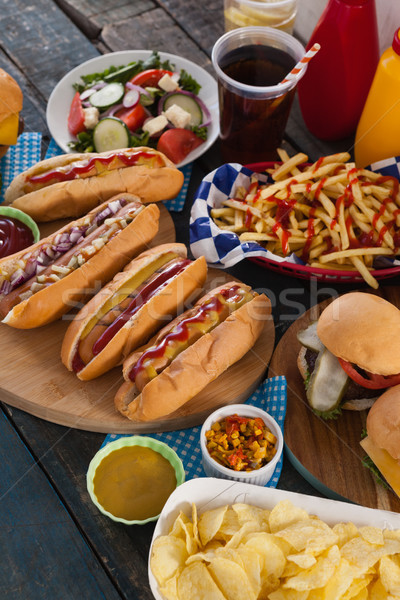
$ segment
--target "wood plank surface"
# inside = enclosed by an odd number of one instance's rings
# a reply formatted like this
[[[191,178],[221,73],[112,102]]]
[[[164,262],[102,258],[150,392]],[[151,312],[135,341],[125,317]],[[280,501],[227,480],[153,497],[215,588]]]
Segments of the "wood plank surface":
[[[252,349],[242,358],[189,402],[170,415],[152,422],[132,422],[115,410],[113,399],[123,381],[120,366],[100,377],[88,382],[82,382],[62,365],[59,355],[62,341],[68,324],[66,318],[56,322],[34,330],[17,330],[1,325],[0,354],[7,353],[14,369],[9,369],[8,362],[0,362],[0,388],[3,400],[36,416],[69,427],[107,433],[138,433],[173,430],[200,424],[209,413],[218,406],[245,401],[257,387],[265,372],[274,347],[274,329],[272,319],[267,319],[263,332]],[[205,290],[211,289],[231,279],[226,273],[211,268]]]
[[[0,546],[3,550],[2,555],[2,567],[0,573],[0,597],[4,600],[20,598],[42,598],[44,589],[47,598],[51,597],[63,600],[74,598],[97,598],[118,599],[120,596],[60,501],[54,490],[49,486],[45,476],[13,429],[7,418],[0,411],[0,434],[2,442],[2,463],[0,487],[1,509]]]
[[[297,367],[297,356],[301,346],[296,337],[298,331],[305,329],[310,322],[315,320],[329,301],[325,301],[311,309],[294,322],[282,338],[274,352],[269,369],[269,376],[284,375],[287,381],[287,414],[285,422],[285,442],[302,474],[309,482],[320,486],[320,491],[325,488],[328,495],[343,498],[365,506],[396,511],[400,511],[400,499],[390,490],[386,490],[376,482],[369,470],[362,466],[362,462],[365,452],[359,444],[366,421],[367,411],[343,411],[340,418],[326,421],[313,413],[306,399],[304,384]],[[381,287],[377,293],[400,308],[400,287]]]

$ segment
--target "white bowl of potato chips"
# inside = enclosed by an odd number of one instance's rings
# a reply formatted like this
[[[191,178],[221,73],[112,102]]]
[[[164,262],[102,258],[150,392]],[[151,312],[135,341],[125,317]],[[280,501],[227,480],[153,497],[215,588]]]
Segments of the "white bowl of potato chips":
[[[283,450],[283,437],[280,427],[274,418],[265,411],[257,407],[245,404],[235,404],[221,407],[208,416],[201,429],[200,439],[203,469],[208,477],[215,477],[250,483],[264,487],[272,477]],[[254,445],[253,449],[249,447],[250,435]],[[238,459],[235,464],[233,460],[239,455],[244,458]],[[241,425],[246,427],[246,431],[238,430]],[[226,451],[222,451],[222,443],[225,447]],[[240,423],[246,419],[248,423]],[[234,432],[229,433],[228,428]],[[255,434],[262,431],[260,435]]]
[[[273,600],[299,600],[313,598],[366,598],[398,598],[400,594],[400,514],[269,488],[211,478],[199,478],[184,483],[172,493],[162,511],[154,532],[149,558],[149,579],[152,592],[156,600],[255,600],[262,598]]]

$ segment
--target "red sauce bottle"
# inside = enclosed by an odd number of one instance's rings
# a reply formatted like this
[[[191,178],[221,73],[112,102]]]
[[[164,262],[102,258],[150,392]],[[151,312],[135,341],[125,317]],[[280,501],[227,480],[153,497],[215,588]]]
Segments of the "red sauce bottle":
[[[321,45],[321,49],[309,64],[305,74],[298,84],[298,95],[301,111],[305,122],[311,133],[320,139],[332,141],[342,139],[353,134],[357,126],[379,59],[379,44],[375,0],[329,0],[325,10],[316,26],[307,46],[307,51],[316,41]]]

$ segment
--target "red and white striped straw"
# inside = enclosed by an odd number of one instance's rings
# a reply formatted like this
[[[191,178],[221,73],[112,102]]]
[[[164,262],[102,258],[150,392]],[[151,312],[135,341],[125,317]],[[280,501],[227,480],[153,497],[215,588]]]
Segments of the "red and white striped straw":
[[[299,62],[295,66],[290,72],[278,85],[281,85],[289,81],[297,80],[309,62],[317,53],[320,49],[320,44],[315,43]]]

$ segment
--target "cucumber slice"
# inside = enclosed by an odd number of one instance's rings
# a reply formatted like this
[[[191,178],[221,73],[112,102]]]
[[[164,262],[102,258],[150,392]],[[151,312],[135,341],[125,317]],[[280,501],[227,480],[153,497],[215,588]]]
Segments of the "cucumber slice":
[[[121,102],[125,92],[124,84],[115,82],[109,84],[97,91],[92,94],[89,98],[90,103],[95,107],[102,111],[112,106]]]
[[[171,94],[167,96],[163,104],[163,109],[164,111],[174,104],[177,105],[191,115],[191,119],[189,125],[193,127],[198,126],[202,123],[203,119],[203,115],[202,110],[199,104],[193,96],[178,92]]]
[[[93,130],[93,141],[96,152],[102,152],[115,149],[126,148],[130,146],[130,137],[129,130],[123,122],[115,117],[106,117],[108,118],[101,119]]]
[[[297,334],[297,338],[300,343],[307,348],[313,351],[318,352],[322,351],[325,347],[319,338],[317,332],[317,320],[309,325],[306,329],[298,332]]]
[[[309,403],[313,410],[323,413],[328,413],[333,411],[338,408],[345,392],[348,382],[348,377],[340,365],[339,360],[325,348],[318,356],[316,361],[314,370],[311,374],[306,394]]]
[[[121,82],[125,82],[129,80],[132,76],[136,74],[138,70],[138,66],[137,62],[135,62],[126,66],[122,67],[116,71],[110,73],[104,77],[104,81],[108,82],[108,83],[116,81]]]

